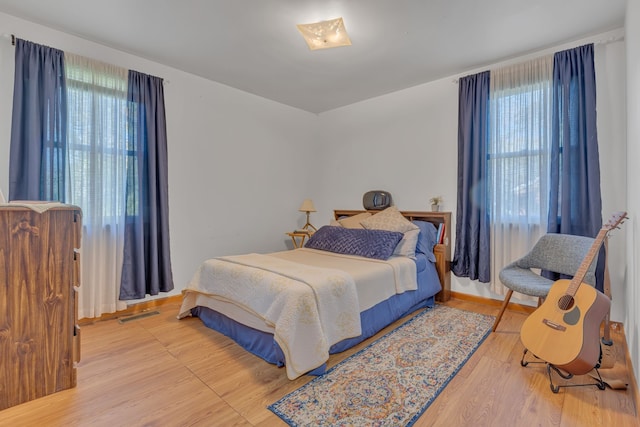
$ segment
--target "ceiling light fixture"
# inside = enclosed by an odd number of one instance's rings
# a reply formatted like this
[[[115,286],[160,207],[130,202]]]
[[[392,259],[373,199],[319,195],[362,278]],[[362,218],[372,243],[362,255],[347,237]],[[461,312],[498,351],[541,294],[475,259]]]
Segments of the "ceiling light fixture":
[[[307,24],[298,24],[297,27],[307,43],[310,50],[324,49],[352,45],[345,28],[344,23],[342,18],[336,18],[336,19]]]

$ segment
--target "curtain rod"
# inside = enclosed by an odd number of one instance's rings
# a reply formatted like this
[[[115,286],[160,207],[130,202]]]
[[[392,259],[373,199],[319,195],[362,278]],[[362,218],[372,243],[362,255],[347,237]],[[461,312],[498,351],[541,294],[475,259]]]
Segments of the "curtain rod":
[[[621,36],[616,36],[605,39],[599,40],[592,42],[595,45],[605,45],[625,40],[625,36],[623,35],[619,35]],[[459,79],[453,79],[452,82],[453,84],[457,84],[459,83]]]
[[[14,34],[8,34],[4,33],[6,34],[2,34],[2,37],[7,39],[10,40],[12,45],[15,46],[15,40],[16,38]]]
[[[11,44],[14,46],[15,46],[16,38],[14,34],[3,33],[2,36],[4,38],[8,40],[11,40]],[[163,84],[169,84],[170,82],[169,80],[163,79],[162,80]]]
[[[595,46],[596,45],[604,45],[616,42],[625,40],[625,36],[623,35],[619,35],[621,36],[617,36],[611,37],[607,39],[600,40],[593,42]]]

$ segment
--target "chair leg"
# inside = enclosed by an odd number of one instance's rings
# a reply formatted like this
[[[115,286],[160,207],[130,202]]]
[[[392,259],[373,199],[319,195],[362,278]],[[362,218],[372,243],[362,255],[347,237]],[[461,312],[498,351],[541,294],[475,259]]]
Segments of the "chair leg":
[[[508,304],[513,292],[513,290],[509,289],[506,295],[499,312],[494,323],[492,330],[492,332],[495,332],[500,321]]]

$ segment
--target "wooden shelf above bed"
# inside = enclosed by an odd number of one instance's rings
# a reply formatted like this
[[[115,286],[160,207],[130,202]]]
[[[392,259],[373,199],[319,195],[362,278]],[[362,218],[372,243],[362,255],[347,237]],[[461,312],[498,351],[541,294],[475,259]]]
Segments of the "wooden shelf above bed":
[[[436,300],[440,302],[448,301],[451,297],[451,274],[450,270],[451,256],[451,212],[433,211],[399,211],[403,216],[409,220],[427,221],[433,223],[437,228],[440,224],[444,224],[445,228],[444,244],[437,244],[434,248],[434,253],[436,257],[436,268],[443,288],[436,296]],[[336,220],[342,217],[349,216],[353,216],[365,212],[369,212],[373,214],[381,212],[377,210],[334,210],[334,216]]]

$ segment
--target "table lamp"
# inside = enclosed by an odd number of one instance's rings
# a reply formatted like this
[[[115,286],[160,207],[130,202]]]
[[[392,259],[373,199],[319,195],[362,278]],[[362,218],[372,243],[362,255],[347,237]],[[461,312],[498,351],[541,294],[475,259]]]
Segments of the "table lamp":
[[[316,210],[313,203],[311,199],[305,199],[299,209],[300,212],[306,212],[307,217],[306,222],[306,223],[302,228],[303,230],[312,231],[309,229],[313,229],[314,232],[318,230],[311,224],[309,220],[310,212],[316,212]]]

